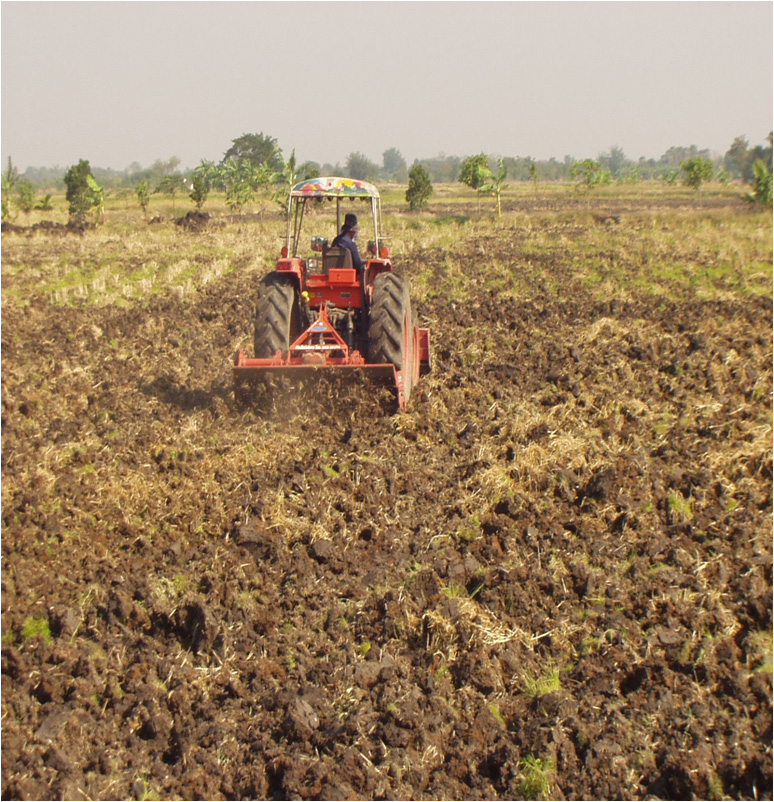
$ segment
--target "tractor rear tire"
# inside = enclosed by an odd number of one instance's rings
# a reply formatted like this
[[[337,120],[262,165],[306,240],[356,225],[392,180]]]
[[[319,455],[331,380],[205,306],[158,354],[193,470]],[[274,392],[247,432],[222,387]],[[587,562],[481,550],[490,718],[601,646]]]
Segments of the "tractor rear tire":
[[[281,352],[283,357],[287,355],[290,343],[300,334],[300,323],[299,306],[294,286],[286,282],[267,282],[261,289],[256,308],[254,335],[254,349],[256,358],[269,358],[274,356],[277,351]]]
[[[393,363],[398,370],[402,371],[404,384],[404,394],[407,401],[413,384],[415,350],[414,335],[414,322],[410,298],[408,281],[403,277],[389,272],[380,274],[375,279],[372,305],[370,310],[369,331],[369,360],[376,363]]]

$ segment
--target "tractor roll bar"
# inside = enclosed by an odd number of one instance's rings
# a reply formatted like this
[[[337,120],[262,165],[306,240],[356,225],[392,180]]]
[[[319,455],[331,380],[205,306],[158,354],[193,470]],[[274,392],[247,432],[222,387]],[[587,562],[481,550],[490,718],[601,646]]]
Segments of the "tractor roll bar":
[[[351,200],[370,201],[374,240],[378,254],[383,239],[380,235],[381,227],[381,206],[379,193],[375,186],[367,182],[350,178],[334,177],[320,177],[302,181],[293,186],[288,196],[287,214],[286,245],[289,255],[297,257],[306,202],[310,199],[336,199],[336,235],[341,229],[341,204],[343,200]]]

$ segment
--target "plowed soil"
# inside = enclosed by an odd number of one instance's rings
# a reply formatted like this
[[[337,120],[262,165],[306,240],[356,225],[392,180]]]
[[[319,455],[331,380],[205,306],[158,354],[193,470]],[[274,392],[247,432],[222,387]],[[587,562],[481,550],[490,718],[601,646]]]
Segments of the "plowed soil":
[[[416,306],[419,322],[432,330],[434,370],[416,386],[409,411],[396,413],[390,390],[328,381],[261,394],[245,409],[233,400],[230,370],[235,340],[249,342],[256,274],[230,274],[189,295],[159,294],[128,308],[54,305],[42,295],[2,309],[2,795],[4,799],[197,799],[772,798],[771,302],[765,295],[678,293],[656,299],[632,287],[626,299],[604,299],[576,277],[570,250],[545,264],[520,262],[517,244],[531,233],[504,225],[487,241],[460,226],[458,256],[465,267],[459,298],[424,290]],[[529,290],[508,298],[489,282],[488,259],[495,253],[527,276]],[[411,278],[416,265],[447,282],[443,248],[414,246],[396,266]]]

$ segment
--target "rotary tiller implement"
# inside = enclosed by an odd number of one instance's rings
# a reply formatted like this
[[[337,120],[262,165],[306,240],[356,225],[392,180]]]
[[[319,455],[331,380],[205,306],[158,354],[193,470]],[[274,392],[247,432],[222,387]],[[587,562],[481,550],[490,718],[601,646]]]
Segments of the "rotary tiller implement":
[[[317,318],[290,346],[285,357],[280,350],[271,358],[250,358],[239,351],[234,367],[234,381],[239,393],[244,396],[245,387],[274,378],[299,379],[319,371],[329,370],[357,372],[376,382],[391,384],[396,391],[399,408],[407,408],[409,392],[420,376],[430,370],[428,329],[414,327],[408,335],[411,341],[406,347],[411,349],[410,375],[391,362],[377,363],[367,363],[359,351],[351,349],[330,322],[326,306],[321,306]]]
[[[380,230],[381,218],[379,192],[366,182],[340,178],[318,178],[296,184],[289,194],[286,240],[275,270],[263,280],[257,303],[254,344],[255,356],[251,358],[239,351],[233,368],[235,393],[244,399],[250,386],[267,382],[276,377],[297,378],[329,371],[333,374],[359,373],[374,381],[392,384],[396,392],[399,408],[405,409],[418,378],[431,370],[429,330],[415,325],[407,279],[392,272],[392,264]],[[374,240],[369,242],[362,270],[354,269],[350,252],[344,248],[329,248],[327,238],[313,236],[311,247],[314,255],[304,258],[298,256],[301,226],[308,203],[336,202],[336,231],[341,229],[341,204],[346,199],[370,203]]]

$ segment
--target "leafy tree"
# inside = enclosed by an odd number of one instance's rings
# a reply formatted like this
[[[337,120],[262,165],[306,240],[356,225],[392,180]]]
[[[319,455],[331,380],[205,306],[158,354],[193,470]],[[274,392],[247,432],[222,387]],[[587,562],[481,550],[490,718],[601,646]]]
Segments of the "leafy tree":
[[[286,208],[289,194],[292,188],[300,179],[294,149],[288,159],[284,164],[282,171],[277,173],[272,177],[272,181],[276,186],[272,199],[284,209]]]
[[[503,159],[503,164],[510,178],[516,181],[531,181],[530,168],[534,161],[531,157],[515,157],[505,156]]]
[[[749,142],[742,136],[736,137],[724,157],[723,166],[735,178],[741,178],[745,183],[753,184],[755,179],[754,163],[759,160],[763,161],[769,172],[772,172],[772,133],[770,132],[767,138],[768,146],[758,145],[753,148],[749,148]]]
[[[207,191],[219,186],[220,175],[222,170],[221,166],[209,160],[202,159],[194,171],[194,177],[199,176]],[[192,198],[195,202],[196,198]]]
[[[226,203],[232,211],[240,213],[243,207],[255,198],[255,189],[254,170],[249,162],[235,159],[229,159],[222,165],[221,178],[226,190]]]
[[[137,186],[135,191],[138,198],[139,205],[141,206],[145,218],[147,219],[147,210],[149,203],[149,189],[147,181],[143,180]]]
[[[737,136],[724,157],[724,166],[734,178],[741,178],[745,171],[748,159],[748,152],[749,144],[743,136]]]
[[[716,180],[724,186],[728,186],[732,178],[731,173],[722,165],[717,168],[716,176]]]
[[[172,175],[176,173],[181,161],[180,158],[176,156],[172,156],[165,162],[160,160],[155,163],[164,176]]]
[[[753,192],[747,195],[746,199],[759,205],[772,207],[772,174],[762,159],[758,159],[753,164],[753,180],[752,182]]]
[[[710,159],[710,153],[708,149],[699,150],[695,144],[688,147],[681,146],[669,148],[658,161],[658,166],[670,168],[680,168],[681,163],[688,159],[697,157],[706,159]]]
[[[488,167],[488,157],[483,153],[466,158],[462,163],[459,174],[458,181],[477,191],[485,184],[491,174]]]
[[[191,191],[189,194],[190,199],[193,201],[197,210],[201,210],[208,197],[210,189],[209,181],[204,172],[197,168],[193,173]]]
[[[702,185],[712,180],[713,174],[713,163],[708,159],[702,158],[697,156],[683,161],[680,165],[680,168],[683,173],[683,183],[687,186],[692,187],[698,194]]]
[[[373,180],[377,178],[379,174],[379,169],[378,165],[371,161],[363,154],[359,152],[353,152],[348,155],[346,165],[346,171],[347,177],[359,180]]]
[[[639,166],[631,165],[621,170],[616,177],[618,183],[635,185],[640,183],[642,179],[642,175]]]
[[[530,159],[529,172],[529,176],[534,188],[535,193],[536,197],[538,193],[538,175],[536,163]]]
[[[458,180],[460,168],[462,161],[459,157],[453,156],[446,157],[444,153],[440,153],[437,157],[417,160],[413,163],[419,163],[425,168],[433,182],[452,182]]]
[[[279,172],[283,169],[283,162],[282,155],[275,138],[260,133],[256,134],[245,134],[233,140],[231,146],[224,155],[222,163],[234,160],[247,163],[255,169],[266,163],[272,171]]]
[[[643,178],[652,178],[657,177],[658,167],[657,162],[654,158],[646,159],[643,155],[638,159],[637,168]]]
[[[494,194],[496,200],[497,216],[501,218],[501,193],[503,184],[507,174],[507,170],[504,166],[502,157],[498,161],[498,172],[496,176],[490,171],[488,167],[486,168],[489,175],[489,179],[481,188],[481,192]]]
[[[25,215],[29,215],[29,214],[35,206],[35,192],[30,182],[25,179],[21,179],[18,185],[18,206]]]
[[[770,173],[772,172],[772,133],[770,132],[767,138],[768,144],[768,148],[760,145],[753,148],[749,154],[749,161],[747,169],[743,175],[744,180],[748,183],[753,183],[755,176],[754,163],[759,160],[762,161]]]
[[[282,171],[278,172],[277,179],[283,183],[283,188],[289,192],[292,188],[299,180],[299,173],[294,148],[290,156],[284,164]]]
[[[383,162],[382,173],[386,179],[392,180],[400,182],[405,181],[407,176],[407,165],[405,160],[399,150],[393,147],[383,152]]]
[[[315,178],[320,176],[320,166],[318,163],[311,161],[306,161],[298,168],[299,180],[305,180]]]
[[[561,163],[555,157],[551,157],[548,161],[539,162],[541,180],[550,181],[561,180],[567,178],[570,169],[575,160],[569,156],[565,156]]]
[[[765,159],[769,172],[774,172],[774,166],[773,162],[774,158],[774,131],[770,131],[767,137],[768,147],[766,150],[766,157]]]
[[[480,213],[480,193],[482,189],[486,184],[492,178],[492,174],[488,166],[488,157],[483,153],[466,158],[462,163],[459,174],[458,181],[466,185],[477,192],[478,202],[478,208]]]
[[[14,219],[13,202],[12,195],[15,190],[20,179],[17,169],[13,165],[10,156],[7,162],[7,168],[2,174],[2,221]]]
[[[254,200],[258,190],[269,186],[276,174],[267,162],[255,167],[248,160],[230,159],[219,165],[219,180],[225,186],[226,202],[232,212],[240,213],[243,207]]]
[[[577,187],[587,193],[596,187],[602,185],[610,184],[612,180],[612,175],[609,169],[600,162],[587,158],[573,163],[569,171],[569,176],[570,180],[575,181]]]
[[[90,191],[92,200],[92,207],[95,213],[95,222],[104,223],[104,209],[105,193],[103,188],[96,181],[91,174],[86,176],[86,181]]]
[[[675,185],[678,180],[680,175],[680,171],[676,168],[672,168],[663,175],[663,179],[665,183],[671,186]]]
[[[150,168],[136,170],[129,183],[133,187],[142,180],[146,181],[150,187],[158,187],[163,180],[167,177],[177,173],[180,162],[180,158],[175,155],[166,160],[157,159]],[[93,171],[96,173],[95,177],[99,177],[103,182],[112,181],[113,171],[101,169]]]
[[[43,211],[50,211],[54,208],[51,202],[53,195],[49,193],[44,195],[43,199],[41,199],[35,207],[35,209]]]
[[[181,174],[173,174],[163,177],[155,191],[167,195],[169,195],[172,199],[173,212],[175,208],[175,199],[178,192],[186,187],[185,180]]]
[[[102,188],[93,177],[88,160],[81,159],[78,164],[70,167],[64,177],[66,188],[66,198],[69,203],[69,215],[71,221],[78,223],[83,221],[87,212],[96,209],[98,217],[104,210],[104,192]]]
[[[406,200],[409,204],[409,208],[413,211],[424,208],[433,190],[429,175],[422,165],[418,164],[414,164],[408,174],[408,188],[405,195]]]
[[[600,154],[598,157],[599,162],[606,167],[614,177],[618,177],[621,172],[631,163],[627,158],[624,152],[620,147],[612,146],[607,154]]]

